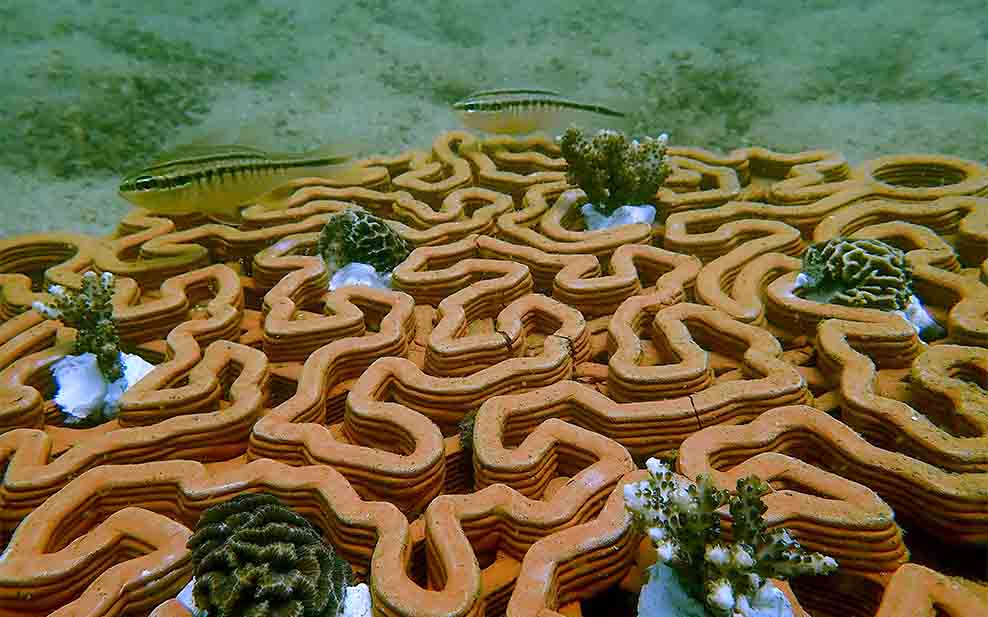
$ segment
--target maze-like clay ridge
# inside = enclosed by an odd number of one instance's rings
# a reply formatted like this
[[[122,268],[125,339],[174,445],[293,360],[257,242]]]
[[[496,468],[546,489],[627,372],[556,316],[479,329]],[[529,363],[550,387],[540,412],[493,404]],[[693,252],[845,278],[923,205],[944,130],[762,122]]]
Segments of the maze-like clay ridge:
[[[202,510],[242,492],[269,491],[310,519],[370,586],[376,616],[503,615],[541,617],[581,615],[581,602],[619,586],[634,593],[654,555],[623,506],[623,485],[642,479],[645,458],[675,456],[677,471],[691,480],[706,472],[724,489],[752,472],[769,482],[767,524],[788,528],[803,545],[838,559],[838,574],[780,584],[800,615],[845,617],[980,616],[988,613],[982,548],[988,541],[988,170],[980,163],[936,155],[889,155],[852,168],[838,152],[783,153],[752,147],[723,154],[672,146],[670,176],[655,197],[659,222],[586,232],[579,211],[585,195],[566,183],[566,165],[553,141],[540,137],[483,141],[459,130],[439,136],[430,150],[363,160],[356,185],[302,178],[277,209],[249,206],[238,229],[194,214],[165,218],[134,209],[110,237],[42,233],[0,241],[0,547],[0,615],[189,617],[175,597],[192,575],[187,541]],[[114,313],[125,348],[152,362],[154,370],[123,396],[119,417],[91,429],[62,426],[50,366],[70,351],[75,332],[30,310],[51,283],[78,289],[85,271],[115,273]],[[794,294],[802,254],[809,244],[843,236],[883,240],[903,250],[915,277],[915,293],[948,334],[927,342],[897,314],[813,302]],[[380,216],[415,250],[393,273],[392,290],[352,286],[329,292],[330,271],[313,251],[327,218],[353,206]],[[469,450],[460,439],[460,422],[475,413]]]

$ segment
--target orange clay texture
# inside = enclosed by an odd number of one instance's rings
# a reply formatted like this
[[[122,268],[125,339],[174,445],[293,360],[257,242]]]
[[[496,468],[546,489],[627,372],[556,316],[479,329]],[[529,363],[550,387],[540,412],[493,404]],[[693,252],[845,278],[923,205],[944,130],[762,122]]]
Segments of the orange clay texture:
[[[988,613],[984,546],[988,535],[988,169],[976,162],[932,154],[886,156],[851,167],[837,151],[785,153],[750,147],[723,155],[693,147],[668,147],[669,176],[652,198],[662,222],[586,232],[578,209],[587,196],[567,182],[566,163],[554,141],[535,137],[477,143],[465,132],[436,137],[431,150],[363,160],[358,184],[295,180],[279,208],[248,207],[238,228],[194,215],[166,218],[133,209],[110,237],[45,232],[0,242],[0,616],[97,617],[128,614],[189,617],[175,597],[193,575],[188,541],[203,510],[236,496],[264,491],[306,518],[371,591],[375,616],[593,616],[596,595],[635,594],[654,555],[623,504],[623,486],[645,478],[644,459],[665,456],[687,480],[707,473],[722,490],[753,473],[775,489],[764,498],[768,528],[785,527],[805,548],[835,557],[837,573],[779,583],[799,614],[817,617],[982,617]],[[49,284],[79,290],[86,272],[114,274],[112,312],[123,347],[157,366],[123,396],[117,418],[87,429],[62,425],[49,367],[72,350],[76,331],[31,309],[33,302],[50,302]],[[836,238],[883,241],[903,253],[915,294],[947,334],[927,343],[899,315],[874,308],[823,303],[794,293],[806,248]],[[412,251],[393,271],[391,290],[352,286],[328,292],[329,270],[316,251],[326,221],[351,207],[379,217]],[[470,450],[462,449],[459,425],[472,413]]]

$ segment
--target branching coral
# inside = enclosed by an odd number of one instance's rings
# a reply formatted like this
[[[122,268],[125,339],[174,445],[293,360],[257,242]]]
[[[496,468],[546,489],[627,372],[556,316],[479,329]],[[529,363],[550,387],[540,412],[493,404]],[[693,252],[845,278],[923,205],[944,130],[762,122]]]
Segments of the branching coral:
[[[766,508],[761,498],[771,489],[754,475],[738,480],[736,494],[717,489],[707,475],[701,475],[693,485],[675,476],[667,465],[654,458],[648,461],[649,479],[625,486],[625,501],[638,526],[645,530],[655,545],[659,562],[673,568],[687,594],[703,601],[709,612],[719,617],[747,616],[757,598],[771,588],[770,579],[785,579],[804,574],[827,574],[837,569],[836,561],[821,554],[805,552],[784,528],[768,532],[763,517]],[[718,508],[728,504],[732,518],[733,542],[722,540]]]
[[[620,206],[650,204],[669,173],[669,168],[666,154],[667,138],[664,134],[657,138],[646,137],[641,140],[628,141],[624,134],[613,130],[601,130],[589,140],[578,128],[571,127],[560,137],[560,147],[568,165],[567,177],[569,182],[578,186],[586,193],[589,200],[602,214],[609,215]]]
[[[108,381],[112,382],[123,376],[120,358],[120,341],[112,314],[112,298],[114,286],[114,276],[107,271],[100,276],[93,272],[87,272],[83,275],[81,291],[70,291],[59,285],[48,287],[55,303],[49,305],[36,300],[32,307],[49,319],[59,319],[77,331],[73,353],[77,355],[92,353],[96,356],[100,371]]]
[[[371,265],[379,273],[390,272],[408,256],[410,249],[406,242],[391,229],[385,221],[365,211],[354,208],[350,208],[329,218],[322,231],[316,249],[331,269],[338,270],[351,263],[361,263]]]
[[[277,498],[268,494],[244,494],[206,510],[199,520],[196,531],[189,541],[196,578],[193,593],[196,605],[210,617],[336,617],[340,612],[352,574],[349,564],[342,560],[307,520],[281,504]]]
[[[913,295],[912,273],[902,251],[880,240],[843,238],[839,237],[809,247],[804,254],[801,276],[796,293],[802,297],[820,302],[893,311],[906,309]]]

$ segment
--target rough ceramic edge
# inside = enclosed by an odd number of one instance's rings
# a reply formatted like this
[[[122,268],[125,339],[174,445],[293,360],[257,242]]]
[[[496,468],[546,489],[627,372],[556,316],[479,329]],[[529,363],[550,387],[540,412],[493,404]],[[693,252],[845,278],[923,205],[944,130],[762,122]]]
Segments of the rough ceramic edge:
[[[872,325],[838,320],[830,320],[820,325],[817,342],[820,363],[831,373],[834,382],[839,384],[842,400],[842,420],[855,429],[868,434],[869,438],[885,448],[894,446],[896,450],[957,473],[974,473],[988,471],[988,449],[985,436],[964,437],[952,435],[906,403],[879,395],[875,389],[876,368],[873,359],[856,351],[851,344],[852,340],[870,333],[874,329]],[[968,409],[960,407],[953,412],[969,413]],[[900,320],[905,328],[912,330],[904,321]]]
[[[698,433],[685,442],[680,452],[678,464],[683,474],[691,478],[704,471],[717,470],[723,460],[743,462],[748,456],[733,454],[733,449],[773,451],[790,443],[782,440],[783,435],[812,435],[818,447],[825,448],[847,465],[839,470],[839,477],[868,487],[893,507],[897,518],[911,519],[949,542],[982,542],[988,530],[988,517],[972,517],[971,505],[985,502],[986,486],[985,474],[954,474],[897,452],[893,452],[871,444],[845,424],[814,408],[805,406],[790,406],[768,410],[748,425],[723,427]],[[834,481],[838,476],[835,471],[821,475],[821,480]],[[825,513],[823,505],[813,507]],[[806,474],[813,471],[805,466]]]

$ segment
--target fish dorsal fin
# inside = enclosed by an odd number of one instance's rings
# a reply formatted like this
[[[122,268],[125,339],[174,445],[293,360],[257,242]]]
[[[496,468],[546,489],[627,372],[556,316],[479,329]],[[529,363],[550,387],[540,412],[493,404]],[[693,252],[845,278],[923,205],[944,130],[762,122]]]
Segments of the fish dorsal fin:
[[[268,154],[272,158],[325,160],[324,165],[334,165],[352,163],[357,157],[359,153],[367,149],[354,141],[332,141],[306,151],[284,152],[272,152]]]
[[[148,167],[158,166],[186,159],[197,159],[224,156],[239,156],[249,157],[266,156],[265,151],[250,147],[234,144],[201,145],[193,144],[183,144],[160,153],[156,159]]]
[[[497,89],[490,89],[477,91],[470,94],[462,100],[467,100],[480,97],[493,96],[516,95],[541,95],[561,97],[561,93],[554,90],[542,88],[501,88]]]

